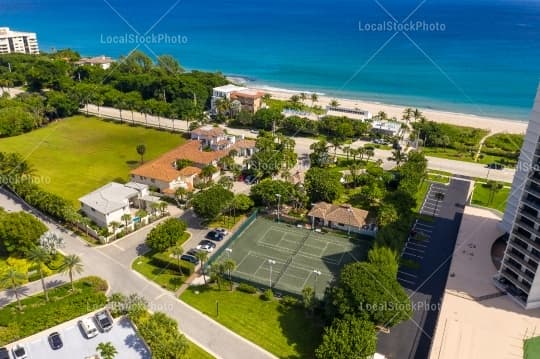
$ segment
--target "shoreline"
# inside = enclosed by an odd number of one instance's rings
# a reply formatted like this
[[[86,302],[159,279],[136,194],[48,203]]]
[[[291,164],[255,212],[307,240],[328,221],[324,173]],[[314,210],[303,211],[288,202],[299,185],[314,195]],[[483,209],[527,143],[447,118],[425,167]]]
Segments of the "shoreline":
[[[481,116],[472,114],[445,111],[419,107],[419,109],[428,120],[441,123],[478,128],[487,130],[491,133],[525,134],[528,125],[527,121],[485,116]],[[407,106],[362,100],[361,98],[355,99],[339,98],[331,97],[323,93],[314,92],[319,96],[318,100],[315,104],[324,107],[330,103],[334,99],[338,101],[342,107],[357,108],[369,111],[375,116],[379,111],[385,111],[389,118],[395,117],[400,121],[402,117],[403,111]],[[251,89],[270,94],[274,99],[283,100],[287,100],[294,94],[305,93],[309,96],[312,92],[266,86],[262,84],[256,85],[246,81],[243,85]],[[308,97],[304,102],[307,105],[311,105],[311,101]],[[237,75],[229,78],[236,80],[241,79]]]

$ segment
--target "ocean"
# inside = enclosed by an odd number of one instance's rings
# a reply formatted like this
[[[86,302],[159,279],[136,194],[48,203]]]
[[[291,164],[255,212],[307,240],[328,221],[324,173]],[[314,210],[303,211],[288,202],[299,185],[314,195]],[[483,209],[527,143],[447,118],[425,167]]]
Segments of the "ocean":
[[[406,0],[275,0],[269,1],[225,0],[129,0],[0,0],[0,25],[23,31],[36,32],[42,51],[71,48],[85,55],[108,55],[114,57],[124,55],[136,48],[152,56],[170,54],[178,58],[184,68],[220,71],[227,75],[243,77],[251,84],[318,92],[334,96],[520,120],[527,119],[540,79],[540,0],[429,0],[425,2]]]

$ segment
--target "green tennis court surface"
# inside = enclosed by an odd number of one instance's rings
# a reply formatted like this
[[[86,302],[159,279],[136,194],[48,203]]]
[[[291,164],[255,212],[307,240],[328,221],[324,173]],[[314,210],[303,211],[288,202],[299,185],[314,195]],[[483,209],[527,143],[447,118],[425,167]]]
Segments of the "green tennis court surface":
[[[235,280],[250,282],[255,285],[267,287],[271,285],[276,292],[287,292],[299,295],[304,287],[309,286],[316,289],[316,295],[321,299],[325,289],[339,274],[340,269],[346,264],[351,262],[365,260],[370,243],[329,233],[324,234],[258,217],[237,238],[228,245],[231,251],[223,251],[215,260],[225,260],[228,256],[236,262],[237,268],[232,274]],[[321,272],[318,276],[315,271]]]

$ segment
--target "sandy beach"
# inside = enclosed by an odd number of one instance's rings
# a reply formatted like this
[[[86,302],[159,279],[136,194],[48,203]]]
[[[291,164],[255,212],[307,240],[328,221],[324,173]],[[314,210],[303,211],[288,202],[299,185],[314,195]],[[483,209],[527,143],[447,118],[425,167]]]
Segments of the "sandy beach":
[[[476,116],[476,115],[448,112],[419,108],[425,117],[432,121],[457,125],[474,127],[488,130],[492,133],[501,133],[524,134],[528,125],[525,121],[508,120],[497,118]],[[401,119],[405,106],[399,106],[388,104],[349,99],[336,98],[320,95],[316,105],[324,107],[329,104],[332,100],[336,99],[342,107],[357,108],[370,111],[374,115],[381,111],[386,112],[389,117],[395,117]],[[269,88],[253,88],[256,90],[271,94],[273,99],[287,100],[294,94],[301,93],[298,91]],[[308,95],[308,99],[304,102],[308,105],[312,105]]]

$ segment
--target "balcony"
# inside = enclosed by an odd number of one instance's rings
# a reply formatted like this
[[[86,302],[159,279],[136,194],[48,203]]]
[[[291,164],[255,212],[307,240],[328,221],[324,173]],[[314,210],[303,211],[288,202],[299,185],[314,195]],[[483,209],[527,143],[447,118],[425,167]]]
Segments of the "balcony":
[[[535,255],[527,249],[524,248],[520,246],[516,243],[514,242],[510,242],[511,246],[524,255],[527,256],[537,262],[540,263],[540,257]]]
[[[525,198],[524,198],[522,202],[525,203],[531,207],[539,211],[540,211],[540,202],[539,202]]]
[[[528,295],[529,293],[529,288],[528,288],[521,282],[517,279],[514,278],[510,275],[504,271],[501,271],[501,275],[518,288],[520,289]]]
[[[519,216],[522,216],[536,223],[540,221],[540,219],[534,215],[535,214],[530,213],[522,208],[518,213]]]
[[[532,265],[528,263],[525,259],[521,259],[518,255],[514,254],[510,249],[508,252],[507,250],[507,255],[514,260],[534,273],[536,273],[537,269]],[[525,255],[529,255],[531,254],[527,254],[523,253]]]
[[[520,227],[538,238],[540,238],[540,231],[529,225],[523,221],[519,220],[518,219],[515,223]],[[527,239],[532,242],[533,242],[536,247],[535,248],[540,251],[540,243],[535,242],[533,239]],[[512,233],[516,233],[522,236],[522,237],[526,238],[525,235],[524,235],[520,233],[516,230]]]
[[[540,189],[536,183],[532,184],[529,184],[529,185],[525,187],[525,190],[530,193],[537,197],[540,197]],[[540,181],[540,179],[539,179],[536,181]],[[534,180],[534,177],[533,178]]]

